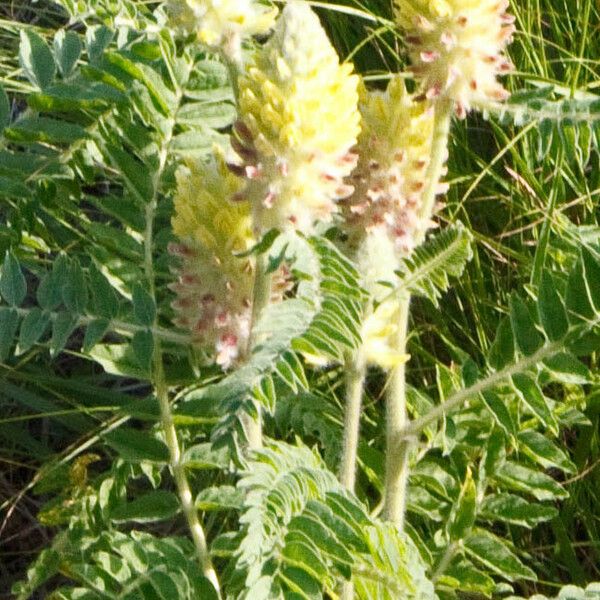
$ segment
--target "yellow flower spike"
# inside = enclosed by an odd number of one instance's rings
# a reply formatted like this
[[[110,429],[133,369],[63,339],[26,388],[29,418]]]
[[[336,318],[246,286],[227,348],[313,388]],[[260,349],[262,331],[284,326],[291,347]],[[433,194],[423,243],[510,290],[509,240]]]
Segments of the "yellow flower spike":
[[[256,55],[239,82],[239,105],[241,121],[237,124],[234,145],[245,164],[240,168],[249,181],[244,194],[252,203],[256,230],[261,233],[270,229],[294,227],[304,232],[310,232],[317,220],[329,221],[336,208],[335,201],[346,196],[352,191],[343,181],[354,168],[356,160],[351,151],[359,132],[357,79],[349,65],[340,65],[338,57],[318,19],[304,0],[293,0],[287,3],[274,29],[272,37]]]
[[[415,76],[421,80],[422,90],[428,98],[444,97],[454,101],[457,115],[463,118],[474,102],[481,101],[500,101],[508,98],[508,93],[497,81],[496,77],[511,70],[513,66],[503,53],[514,31],[514,17],[506,12],[509,5],[508,0],[395,0],[398,23],[405,32]]]
[[[396,298],[391,298],[382,302],[364,322],[362,330],[362,337],[364,341],[366,359],[368,363],[376,365],[384,369],[390,369],[409,361],[409,354],[399,353],[396,348],[397,324],[400,318],[400,303]]]
[[[430,158],[433,133],[433,112],[428,102],[415,100],[406,90],[402,78],[396,77],[389,82],[386,92],[369,92],[363,89],[361,95],[362,131],[359,140],[359,164],[352,177],[355,190],[353,195],[342,203],[347,229],[350,233],[350,243],[356,251],[367,234],[392,240],[390,260],[394,269],[397,265],[397,257],[405,256],[414,248],[416,235],[429,227],[431,216],[423,214],[421,200],[425,184],[425,177]],[[365,272],[373,272],[373,266],[365,265]],[[375,253],[374,262],[380,261]]]
[[[255,241],[252,234],[250,208],[247,202],[234,203],[229,199],[241,189],[243,182],[230,172],[222,155],[217,153],[210,162],[191,162],[177,171],[177,189],[174,201],[175,212],[172,222],[174,232],[180,241],[169,246],[170,252],[181,260],[177,271],[178,281],[170,285],[177,297],[172,306],[177,314],[175,324],[188,330],[199,344],[216,353],[216,361],[226,368],[233,364],[247,344],[249,335],[254,264],[251,259],[236,256],[252,247]]]
[[[196,33],[200,42],[212,47],[224,47],[241,43],[241,39],[248,36],[265,34],[272,28],[278,12],[276,8],[269,8],[253,0],[170,0],[169,7],[174,24],[188,33]]]
[[[364,233],[360,246],[355,256],[363,286],[370,292],[375,308],[367,317],[362,325],[361,336],[367,363],[386,369],[402,364],[407,358],[396,350],[396,341],[401,308],[399,298],[393,291],[399,281],[395,273],[398,265],[397,254],[394,241],[385,231],[378,227]]]

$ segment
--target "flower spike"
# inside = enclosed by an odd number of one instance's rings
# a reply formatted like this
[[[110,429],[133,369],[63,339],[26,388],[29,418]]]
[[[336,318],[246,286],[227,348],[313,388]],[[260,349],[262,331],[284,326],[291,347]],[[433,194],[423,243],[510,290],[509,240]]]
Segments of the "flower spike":
[[[233,363],[246,346],[249,335],[254,264],[250,258],[241,258],[235,255],[247,251],[254,243],[251,227],[250,206],[246,203],[233,203],[228,199],[240,190],[242,182],[230,172],[222,155],[216,154],[210,162],[191,162],[177,171],[177,190],[174,201],[175,214],[172,220],[173,231],[180,241],[169,246],[170,252],[181,260],[177,271],[178,281],[169,286],[178,295],[172,306],[177,314],[175,324],[190,331],[196,342],[216,352],[216,362],[227,368]]]
[[[454,101],[457,116],[463,118],[475,102],[482,101],[503,101],[510,95],[495,78],[512,70],[512,65],[503,53],[514,32],[514,17],[506,12],[509,4],[507,0],[395,0],[398,23],[405,32],[415,76],[421,81],[422,91],[427,99],[443,97]]]
[[[336,209],[335,202],[349,195],[353,189],[343,182],[355,166],[356,158],[351,152],[359,132],[357,77],[351,74],[351,65],[341,64],[317,17],[304,0],[293,0],[285,6],[269,41],[258,52],[239,82],[240,123],[236,126],[233,143],[243,163],[236,168],[248,179],[245,194],[252,204],[257,232],[293,227],[308,233],[317,220],[328,221]]]
[[[273,26],[278,11],[275,7],[271,9],[253,0],[170,0],[169,9],[174,24],[188,33],[196,33],[200,42],[214,48],[223,47],[235,47],[239,45],[244,37],[266,34]]]
[[[425,177],[430,158],[433,130],[433,115],[431,105],[425,101],[418,101],[408,94],[401,77],[395,77],[390,81],[386,92],[368,92],[363,88],[361,96],[362,131],[359,140],[359,164],[351,179],[356,191],[343,204],[346,227],[350,233],[352,245],[357,248],[363,238],[370,234],[387,237],[391,240],[393,255],[389,258],[396,266],[397,257],[405,256],[414,248],[417,235],[429,227],[431,215],[423,215],[421,198],[426,185]]]

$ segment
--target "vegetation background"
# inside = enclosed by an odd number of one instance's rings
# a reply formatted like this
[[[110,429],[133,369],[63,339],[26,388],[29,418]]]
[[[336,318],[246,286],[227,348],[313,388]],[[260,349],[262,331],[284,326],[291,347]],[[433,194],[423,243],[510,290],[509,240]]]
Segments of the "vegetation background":
[[[153,143],[130,117],[141,109],[134,101],[115,112],[110,91],[42,94],[34,82],[48,73],[26,73],[18,56],[22,37],[32,31],[52,44],[57,32],[67,25],[82,38],[81,68],[91,80],[112,86],[111,71],[98,62],[105,48],[115,48],[120,41],[101,26],[113,27],[117,18],[144,25],[150,23],[157,3],[139,0],[0,1],[0,81],[11,103],[0,98],[0,122],[8,126],[0,142],[0,254],[12,249],[26,269],[29,299],[44,273],[61,250],[88,266],[95,262],[108,264],[126,283],[140,277],[142,226],[127,178],[136,176],[120,149],[123,139],[148,159],[154,197],[160,199],[156,215],[156,273],[158,306],[168,306],[168,266],[166,257],[174,167],[181,155],[202,154],[231,122],[231,111],[224,107],[198,116],[178,114],[168,136],[198,130],[203,140],[194,147],[188,138],[178,138],[164,164],[152,165]],[[454,281],[438,307],[425,297],[414,300],[409,344],[411,383],[422,390],[436,390],[439,365],[483,364],[513,291],[534,290],[546,268],[567,269],[573,248],[599,242],[600,156],[590,133],[567,122],[550,132],[541,131],[538,119],[521,124],[475,114],[453,125],[449,166],[450,191],[440,219],[442,225],[460,220],[473,235],[473,258],[462,277]],[[0,379],[0,597],[10,598],[12,584],[23,579],[28,568],[66,520],[50,502],[62,491],[86,485],[85,478],[110,468],[119,446],[97,443],[105,434],[127,420],[152,421],[132,400],[146,398],[150,392],[143,357],[112,353],[106,344],[81,353],[84,332],[67,322],[63,330],[39,339],[33,331],[21,336],[17,353],[1,352]],[[538,582],[517,583],[515,590],[524,596],[539,591],[552,596],[565,583],[585,584],[600,579],[600,382],[597,376],[598,355],[594,349],[586,358],[592,381],[556,387],[556,398],[579,410],[558,435],[568,472],[551,467],[547,471],[563,484],[569,496],[552,503],[558,509],[552,518],[527,529],[507,522],[492,529],[509,541],[516,555],[538,574]],[[509,52],[517,70],[504,81],[510,90],[542,90],[542,98],[597,99],[600,82],[600,4],[592,0],[520,0],[511,4],[518,32]],[[352,60],[372,86],[383,86],[391,73],[403,70],[405,63],[402,41],[390,28],[391,8],[387,0],[313,3],[341,56]],[[308,416],[285,414],[285,400],[280,411],[280,436],[292,440],[296,433],[332,452],[342,421],[340,371],[309,372],[312,392],[331,400],[318,408],[319,427],[308,424]],[[378,504],[382,465],[382,378],[371,379],[365,409],[358,495],[373,508]],[[192,378],[183,350],[169,347],[169,380],[173,385]],[[141,36],[133,52],[142,60],[157,58],[157,48]],[[153,527],[164,536],[186,531],[183,523],[175,518]],[[38,110],[71,125],[56,132],[49,121],[36,122]],[[103,156],[95,156],[83,131],[102,137]],[[160,103],[161,83],[146,80],[153,104]],[[415,528],[428,529],[424,509],[411,512]],[[11,158],[1,151],[17,144],[24,155]],[[219,532],[218,518],[208,517],[211,536]],[[199,80],[189,87],[201,98],[204,82]],[[0,335],[0,349],[7,345],[6,328]],[[219,481],[202,473],[198,476],[212,485]],[[75,291],[69,301],[76,305],[83,301]],[[30,327],[39,332],[43,322],[31,320]],[[211,89],[226,93],[221,79]],[[168,328],[167,308],[160,326]],[[152,121],[156,116],[143,114],[142,121]],[[69,512],[62,496],[59,509]],[[138,90],[145,101],[149,91]],[[43,476],[52,465],[52,477]]]

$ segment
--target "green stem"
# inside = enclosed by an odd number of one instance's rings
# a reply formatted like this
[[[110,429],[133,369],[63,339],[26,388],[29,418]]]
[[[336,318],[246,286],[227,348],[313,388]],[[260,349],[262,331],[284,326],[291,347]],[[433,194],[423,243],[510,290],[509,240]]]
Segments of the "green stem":
[[[558,341],[547,343],[533,354],[515,363],[511,364],[481,380],[469,387],[458,391],[451,395],[442,403],[436,406],[424,416],[407,424],[401,434],[402,438],[407,439],[413,438],[429,425],[450,411],[482,393],[495,387],[515,374],[524,372],[557,353],[564,347],[565,338]]]
[[[408,478],[408,460],[410,448],[409,440],[403,438],[402,434],[408,422],[406,402],[406,364],[404,360],[390,371],[386,392],[386,451],[384,509],[386,518],[391,521],[402,531],[406,504],[406,494]],[[406,344],[410,299],[410,295],[404,295],[400,301],[400,306],[395,351],[400,355],[406,354]]]
[[[220,588],[217,576],[211,561],[204,531],[198,517],[198,513],[185,471],[185,467],[181,461],[181,450],[177,436],[169,401],[169,392],[164,373],[163,359],[160,339],[154,339],[152,378],[160,408],[161,424],[169,451],[170,459],[169,463],[182,507],[193,541],[200,566],[204,575],[212,584],[220,598]],[[155,278],[153,258],[153,237],[154,221],[157,205],[156,194],[147,205],[145,213],[146,223],[144,241],[144,269],[151,295],[155,298]],[[157,175],[155,189],[158,189],[158,182],[166,161],[166,151],[162,151],[160,158],[160,168]]]
[[[191,344],[191,336],[175,332],[169,330],[158,326],[153,326],[150,330],[155,338],[165,341],[185,346]],[[114,319],[108,320],[107,330],[127,336],[132,336],[141,331],[148,331],[147,327],[130,322]],[[80,315],[77,320],[77,326],[86,327],[99,318],[85,315]],[[24,317],[31,312],[31,308],[17,308],[14,309],[20,317]],[[56,320],[61,313],[57,312],[48,312],[47,314],[51,322]]]
[[[184,465],[181,461],[181,452],[171,412],[168,394],[168,388],[165,381],[160,342],[156,342],[154,360],[154,381],[161,414],[161,422],[165,437],[165,441],[169,449],[171,470],[177,487],[178,494],[196,551],[197,557],[204,575],[212,584],[220,598],[220,588],[217,576],[211,561],[203,528],[199,520],[193,497],[186,474]]]
[[[452,540],[448,545],[443,555],[436,566],[434,571],[431,577],[431,580],[434,585],[445,572],[453,558],[460,543]]]
[[[359,440],[361,406],[362,402],[363,388],[365,380],[367,367],[363,349],[359,347],[345,362],[346,384],[346,399],[344,419],[344,434],[342,455],[339,474],[339,481],[350,491],[354,490],[356,474],[357,452]]]
[[[253,292],[253,297],[251,321],[251,329],[250,336],[243,360],[245,361],[249,360],[252,350],[260,340],[260,336],[257,335],[257,325],[263,311],[270,301],[271,291],[271,276],[267,271],[266,258],[263,254],[256,257],[256,271]],[[246,412],[243,411],[240,418],[246,434],[249,449],[260,449],[262,446],[262,422],[261,407],[259,403],[253,400],[256,418]]]

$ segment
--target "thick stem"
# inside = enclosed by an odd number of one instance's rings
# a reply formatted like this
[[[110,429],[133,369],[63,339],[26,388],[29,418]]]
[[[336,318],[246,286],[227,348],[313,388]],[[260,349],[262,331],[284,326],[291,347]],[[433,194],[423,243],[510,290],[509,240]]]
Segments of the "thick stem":
[[[394,523],[402,531],[406,502],[406,494],[408,478],[408,458],[410,449],[408,440],[403,438],[402,434],[407,425],[408,419],[406,404],[406,362],[401,362],[390,372],[386,392],[386,452],[384,509],[386,518]],[[404,355],[406,351],[406,344],[410,299],[410,295],[404,295],[400,301],[400,306],[395,344],[395,351],[400,355]]]
[[[243,360],[245,361],[249,360],[253,347],[260,341],[260,337],[257,333],[257,326],[262,312],[269,303],[271,294],[271,276],[267,271],[266,258],[263,254],[256,257],[256,270],[253,293],[253,298],[250,336]],[[240,418],[246,434],[249,449],[258,449],[262,448],[262,422],[261,407],[258,402],[253,401],[256,415],[256,418],[243,411]]]
[[[389,376],[386,397],[386,463],[384,508],[386,517],[402,530],[404,526],[404,520],[409,472],[408,462],[411,445],[411,438],[404,435],[409,426],[406,404],[406,365],[402,362],[392,370]],[[423,195],[419,216],[422,226],[415,236],[415,242],[418,246],[424,240],[435,206],[435,201],[441,179],[444,173],[448,152],[448,141],[453,109],[453,101],[441,100],[435,104],[434,126],[430,161],[426,175],[426,185]],[[400,299],[400,307],[395,351],[400,355],[405,354],[410,300],[410,295],[405,292]]]
[[[356,474],[357,452],[359,440],[361,406],[362,402],[363,388],[366,375],[366,362],[363,349],[359,348],[348,358],[345,364],[346,382],[346,400],[344,420],[344,434],[342,455],[339,474],[339,481],[349,490],[354,491]]]

